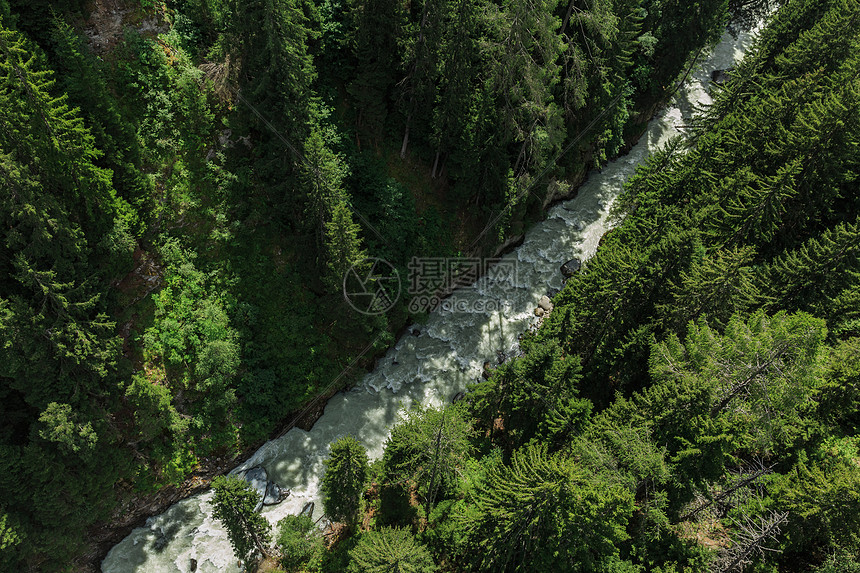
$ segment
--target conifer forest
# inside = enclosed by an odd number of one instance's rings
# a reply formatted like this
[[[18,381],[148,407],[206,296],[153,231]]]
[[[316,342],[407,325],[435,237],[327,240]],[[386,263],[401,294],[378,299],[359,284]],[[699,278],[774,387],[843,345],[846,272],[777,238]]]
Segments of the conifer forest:
[[[0,0],[0,572],[207,573],[468,573],[860,573],[860,0]]]

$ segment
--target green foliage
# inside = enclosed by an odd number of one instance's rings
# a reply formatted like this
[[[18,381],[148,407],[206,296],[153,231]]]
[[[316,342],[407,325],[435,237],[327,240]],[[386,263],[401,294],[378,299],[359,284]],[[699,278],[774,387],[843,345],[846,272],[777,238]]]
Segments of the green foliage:
[[[0,563],[5,563],[10,566],[13,560],[10,558],[16,546],[22,542],[21,535],[16,529],[10,516],[4,512],[0,512],[0,556]]]
[[[826,332],[823,321],[804,314],[767,316],[758,312],[746,321],[737,316],[730,320],[723,336],[718,335],[702,321],[698,324],[691,323],[684,343],[674,337],[653,347],[650,373],[657,384],[643,395],[639,407],[654,418],[658,441],[667,443],[674,462],[679,465],[677,479],[712,479],[722,474],[731,457],[741,452],[751,454],[771,451],[778,444],[789,443],[798,437],[810,398],[818,388],[823,365],[822,346]]]
[[[146,442],[157,437],[166,430],[170,430],[176,435],[181,435],[187,422],[182,419],[171,402],[172,397],[169,388],[163,385],[152,383],[143,376],[138,374],[133,376],[125,395],[134,411],[135,427],[139,439]]]
[[[860,546],[859,526],[856,509],[860,506],[858,484],[860,477],[856,456],[850,459],[839,457],[833,458],[829,457],[819,463],[799,464],[785,475],[776,479],[772,485],[771,496],[783,507],[789,511],[789,523],[786,529],[786,549],[790,555],[804,555],[818,547],[825,548],[856,548]]]
[[[633,494],[617,484],[605,483],[570,459],[549,455],[545,447],[531,444],[513,453],[510,466],[496,463],[488,467],[486,476],[469,495],[454,518],[459,521],[476,570],[521,571],[549,570],[568,571],[611,571],[618,561],[617,544],[627,539],[626,524],[633,510]]]
[[[288,572],[311,570],[317,569],[324,550],[323,541],[312,519],[306,515],[289,515],[278,522],[278,531],[276,539],[276,543],[281,555],[280,564]]]
[[[345,436],[330,444],[330,458],[324,462],[326,469],[320,484],[325,512],[333,521],[341,521],[353,525],[358,520],[362,505],[362,496],[369,477],[369,470],[367,454],[363,446],[353,436]]]
[[[344,269],[367,256],[381,256],[401,267],[413,257],[462,251],[499,212],[499,240],[542,211],[544,181],[564,178],[614,155],[732,17],[741,28],[770,4],[759,0],[592,0],[588,2],[334,0],[298,2],[180,0],[170,4],[168,33],[136,32],[138,11],[126,15],[119,45],[91,46],[78,31],[81,3],[0,1],[0,412],[0,569],[66,568],[94,520],[108,518],[118,483],[146,491],[182,481],[202,456],[227,455],[261,438],[338,374],[381,331],[400,326],[406,315],[371,320],[345,313],[338,293]],[[674,523],[695,494],[716,499],[735,469],[762,457],[775,474],[719,517],[788,510],[792,514],[779,543],[785,557],[765,557],[758,570],[851,567],[857,550],[857,338],[860,333],[858,241],[858,4],[852,0],[788,0],[703,116],[691,122],[691,140],[675,141],[636,175],[619,207],[620,223],[583,271],[568,281],[540,332],[523,337],[522,356],[470,390],[468,415],[458,409],[413,411],[394,429],[383,456],[381,494],[400,502],[404,515],[377,514],[380,522],[409,521],[451,569],[634,571],[703,570],[705,552]],[[366,454],[354,438],[335,442],[323,486],[329,516],[356,524],[368,475]],[[385,529],[342,542],[341,555],[353,549],[353,570],[434,570],[429,554],[406,531]],[[245,487],[224,481],[215,486],[226,519],[245,532],[244,555],[268,534]],[[306,518],[283,522],[279,542],[297,559],[284,566],[314,568],[326,560]],[[491,252],[496,234],[475,247]],[[735,538],[736,523],[721,524]]]
[[[236,557],[244,562],[253,562],[257,555],[266,555],[271,535],[270,531],[271,527],[266,518],[254,511],[259,499],[257,492],[244,480],[233,477],[218,476],[212,481],[214,516],[219,519],[226,530]]]
[[[632,520],[630,530],[634,531],[645,540],[652,538],[658,539],[665,531],[670,522],[667,512],[668,500],[666,488],[674,476],[664,448],[655,441],[647,424],[637,419],[635,425],[625,418],[624,401],[620,401],[595,420],[572,445],[571,450],[574,458],[605,482],[619,485],[625,488],[635,496],[636,518]]]
[[[826,382],[822,389],[819,414],[828,424],[838,428],[847,435],[856,436],[860,427],[860,338],[851,338],[841,342],[832,350],[825,375]]]
[[[504,365],[495,372],[490,380],[474,385],[469,394],[469,404],[487,430],[492,428],[496,417],[501,416],[504,421],[506,439],[512,448],[519,447],[536,438],[545,443],[557,446],[579,430],[587,419],[591,409],[590,401],[577,398],[576,385],[579,379],[580,362],[578,357],[568,355],[553,341],[538,345],[525,344],[523,348],[529,350],[524,358]]]
[[[305,145],[305,159],[302,176],[307,193],[308,213],[317,234],[318,248],[321,254],[321,274],[326,285],[331,292],[340,292],[346,272],[365,258],[365,253],[361,248],[360,227],[354,223],[348,201],[348,197],[343,188],[343,180],[348,174],[348,170],[342,157],[329,150],[319,130],[313,130]]]
[[[830,556],[819,568],[815,569],[816,573],[856,573],[860,572],[860,561],[858,561],[856,555],[843,551],[841,551]]]
[[[107,517],[115,498],[109,493],[120,475],[128,471],[130,454],[121,450],[117,428],[109,422],[120,394],[119,372],[120,344],[104,304],[103,270],[93,252],[100,238],[122,218],[134,219],[132,210],[112,189],[110,172],[95,164],[102,155],[78,110],[60,92],[42,51],[17,32],[6,28],[5,20],[0,27],[0,200],[0,268],[0,392],[4,427],[0,435],[0,462],[7,477],[0,481],[0,503],[4,517],[4,541],[14,545],[13,570],[23,568],[17,560],[38,560],[47,571],[69,561],[80,549],[82,534],[95,521]],[[54,492],[65,492],[59,500]]]
[[[415,537],[406,529],[396,528],[384,528],[362,534],[357,544],[350,552],[350,562],[347,569],[348,573],[384,573],[388,571],[399,571],[403,573],[434,573],[437,569],[428,550],[416,541]]]
[[[142,231],[143,222],[152,206],[147,195],[150,191],[147,181],[136,165],[140,158],[140,150],[133,125],[122,116],[119,103],[107,79],[110,70],[103,61],[93,55],[80,35],[65,21],[54,13],[52,34],[53,48],[56,54],[55,61],[63,90],[67,93],[72,104],[80,107],[81,113],[93,135],[95,144],[105,153],[95,163],[112,171],[112,181],[118,195],[136,207],[136,212],[126,214],[128,221],[121,219],[128,229],[132,228],[138,233]],[[108,250],[106,260],[109,265],[118,265],[112,257],[121,253]],[[114,231],[110,234],[116,234],[119,222],[115,222]]]
[[[423,408],[419,406],[408,411],[393,429],[386,443],[383,458],[383,475],[388,481],[401,483],[410,480],[418,484],[418,490],[424,499],[425,513],[429,512],[440,493],[443,498],[453,491],[458,476],[472,450],[471,439],[473,432],[461,409],[453,405],[442,409]]]
[[[98,437],[92,426],[92,422],[84,422],[73,413],[70,405],[51,402],[40,416],[38,421],[44,426],[40,431],[40,435],[43,439],[58,443],[69,452],[83,456],[89,456],[95,447]]]
[[[105,235],[99,243],[99,248],[104,252],[107,263],[104,265],[106,277],[113,279],[120,278],[133,269],[133,255],[137,242],[131,233],[127,221],[122,218],[116,218],[112,229]]]
[[[147,358],[156,371],[161,370],[167,378],[158,382],[167,384],[173,392],[184,391],[190,403],[186,408],[191,417],[189,429],[192,437],[200,441],[201,451],[205,452],[231,442],[234,431],[229,422],[236,404],[234,380],[239,369],[240,351],[236,331],[232,328],[226,308],[233,301],[221,293],[216,284],[193,265],[193,254],[181,248],[176,240],[164,242],[162,249],[165,266],[165,286],[154,296],[155,308],[154,322],[143,335]],[[173,430],[182,430],[182,424],[172,424]]]

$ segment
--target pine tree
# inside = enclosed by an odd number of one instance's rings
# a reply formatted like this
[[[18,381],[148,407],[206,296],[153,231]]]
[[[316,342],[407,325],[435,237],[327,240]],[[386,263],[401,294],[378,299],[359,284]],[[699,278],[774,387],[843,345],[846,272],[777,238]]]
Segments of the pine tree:
[[[670,287],[672,294],[671,301],[663,305],[663,310],[672,316],[671,323],[673,330],[681,332],[688,321],[695,320],[705,314],[715,326],[723,326],[733,314],[747,311],[757,300],[757,291],[754,282],[754,272],[751,266],[755,251],[750,247],[741,249],[730,249],[719,250],[694,262],[689,270],[680,272],[680,282]]]
[[[783,223],[783,217],[787,210],[789,201],[797,195],[796,179],[802,167],[799,161],[794,161],[780,167],[774,176],[746,179],[742,188],[734,190],[728,199],[729,203],[725,208],[723,217],[710,217],[710,222],[719,229],[719,235],[713,239],[728,246],[743,244],[758,244],[770,242]]]
[[[390,572],[411,573],[434,573],[437,569],[427,548],[418,543],[413,535],[407,529],[393,528],[385,528],[362,534],[357,544],[349,553],[350,561],[347,569],[348,573],[386,573]]]
[[[621,486],[604,482],[578,467],[574,461],[547,454],[545,447],[532,443],[514,453],[509,467],[497,462],[490,465],[485,478],[471,494],[455,517],[461,531],[468,535],[468,550],[475,560],[476,569],[499,571],[543,571],[582,572],[598,570],[618,560],[618,544],[627,539],[625,528],[633,509],[633,495]]]
[[[467,177],[471,162],[464,160],[474,148],[470,144],[469,127],[475,119],[473,107],[478,69],[476,56],[479,52],[478,24],[482,4],[480,0],[455,0],[454,5],[449,7],[448,16],[443,34],[443,46],[440,50],[439,83],[437,90],[437,100],[433,108],[432,140],[435,144],[436,150],[430,177],[435,178],[440,171],[444,155],[459,157],[464,169],[462,173],[454,167],[453,172],[458,178]]]
[[[89,50],[82,39],[70,25],[55,14],[52,38],[55,43],[60,81],[71,102],[80,107],[94,138],[95,144],[105,153],[96,163],[111,170],[113,174],[113,186],[124,200],[135,207],[138,212],[129,212],[131,227],[139,231],[142,225],[138,218],[148,204],[149,186],[136,166],[140,160],[139,144],[132,123],[121,115],[118,103],[106,79],[106,73],[100,62]]]
[[[94,145],[94,139],[84,124],[78,110],[69,106],[67,95],[54,96],[55,82],[52,71],[44,68],[35,50],[29,48],[23,38],[16,32],[0,27],[0,95],[2,127],[0,131],[0,145],[5,153],[15,153],[15,159],[30,169],[46,187],[50,188],[70,211],[84,210],[81,218],[88,235],[96,235],[112,227],[115,213],[124,208],[115,196],[109,171],[96,167],[92,162],[103,154]]]
[[[324,462],[326,469],[320,484],[320,489],[323,494],[323,503],[326,514],[332,520],[354,525],[358,519],[361,508],[361,500],[369,475],[368,458],[364,447],[352,436],[345,436],[330,444],[330,458]]]
[[[292,141],[304,139],[313,96],[311,86],[316,76],[312,58],[308,51],[309,42],[314,36],[301,4],[293,0],[258,0],[244,1],[230,0],[229,21],[220,47],[239,70],[239,86],[248,102],[263,112]],[[281,142],[273,138],[272,143],[278,147],[278,157],[283,158],[283,147]]]
[[[331,218],[325,225],[325,240],[324,255],[326,262],[326,270],[324,279],[330,290],[335,292],[342,288],[345,274],[349,269],[362,262],[365,258],[365,254],[361,247],[360,226],[353,222],[352,214],[345,200],[340,199],[332,207]]]
[[[519,177],[543,165],[560,145],[563,137],[561,114],[552,97],[552,88],[559,80],[560,69],[557,62],[563,46],[557,32],[560,23],[553,13],[558,0],[506,0],[493,22],[495,26],[493,42],[483,56],[493,63],[488,89],[499,96],[504,143],[515,143],[519,147],[513,165],[514,175]]]
[[[860,220],[852,224],[845,223],[826,230],[816,237],[811,238],[796,248],[779,256],[757,273],[758,286],[766,300],[766,308],[773,310],[786,309],[806,310],[836,320],[839,316],[831,301],[857,281],[855,273],[860,272]]]
[[[776,443],[791,439],[800,418],[818,384],[822,366],[823,343],[826,331],[823,321],[802,313],[791,315],[780,313],[771,317],[759,312],[745,320],[741,314],[731,317],[722,335],[710,328],[704,320],[690,324],[686,338],[682,343],[675,335],[653,346],[650,369],[654,386],[644,393],[638,403],[645,417],[653,416],[657,441],[667,441],[670,454],[679,465],[679,474],[692,479],[717,479],[728,461],[740,452],[755,453],[770,452]]]
[[[249,483],[239,478],[219,476],[211,482],[214,491],[213,502],[214,508],[213,515],[220,520],[227,532],[236,557],[245,562],[253,562],[257,556],[266,556],[268,552],[268,544],[271,538],[271,527],[266,518],[256,512],[255,508],[259,501],[259,496]]]
[[[403,418],[393,429],[385,445],[383,464],[386,477],[390,482],[414,481],[424,499],[425,514],[429,516],[431,508],[440,492],[445,493],[453,490],[460,472],[467,462],[472,449],[470,441],[473,432],[462,412],[456,406],[442,409],[425,409],[420,407],[408,411]]]
[[[350,0],[350,11],[354,27],[350,32],[351,42],[356,63],[355,76],[347,87],[356,108],[356,125],[360,148],[362,139],[368,139],[376,145],[383,133],[392,88],[397,80],[396,70],[398,65],[398,40],[404,28],[404,14],[401,5],[391,0]]]
[[[336,292],[342,288],[344,274],[354,265],[362,261],[366,256],[361,248],[360,227],[354,222],[348,202],[348,197],[343,187],[343,180],[348,174],[348,168],[340,155],[333,153],[325,143],[321,131],[317,129],[313,131],[305,144],[305,161],[303,165],[303,181],[307,194],[307,211],[311,224],[316,232],[320,266],[324,282],[331,291]]]
[[[518,448],[535,438],[553,447],[563,443],[583,425],[591,409],[591,403],[577,396],[577,388],[580,377],[579,357],[565,354],[554,339],[537,345],[524,344],[526,355],[521,359],[500,367],[489,381],[477,384],[470,389],[469,402],[484,427],[491,432],[497,416],[503,419],[505,440],[511,449]]]
[[[416,119],[423,119],[423,114],[419,114],[420,110],[431,109],[435,99],[440,69],[440,56],[439,51],[443,36],[443,24],[448,8],[448,0],[424,0],[417,25],[410,26],[409,37],[403,42],[405,55],[401,64],[408,69],[406,76],[399,82],[400,92],[397,97],[405,119],[404,133],[400,153],[401,159],[406,156],[412,125]]]
[[[310,516],[303,514],[299,515],[289,515],[278,522],[277,545],[281,555],[280,564],[289,572],[300,572],[313,568],[312,561],[320,561],[325,550],[321,533]]]

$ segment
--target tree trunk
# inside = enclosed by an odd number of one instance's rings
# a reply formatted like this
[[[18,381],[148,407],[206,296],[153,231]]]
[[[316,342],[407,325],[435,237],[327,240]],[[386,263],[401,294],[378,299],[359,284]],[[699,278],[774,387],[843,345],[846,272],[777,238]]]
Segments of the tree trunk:
[[[411,112],[406,121],[405,131],[402,143],[400,155],[401,159],[404,159],[406,154],[408,144],[411,119]]]

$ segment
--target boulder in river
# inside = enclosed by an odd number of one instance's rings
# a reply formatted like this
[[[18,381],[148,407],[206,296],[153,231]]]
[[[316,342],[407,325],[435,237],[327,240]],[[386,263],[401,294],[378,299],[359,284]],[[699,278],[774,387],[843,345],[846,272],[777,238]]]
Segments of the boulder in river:
[[[259,500],[254,511],[258,511],[265,505],[274,505],[279,503],[291,493],[288,489],[282,488],[274,482],[268,480],[267,472],[262,466],[255,466],[245,472],[243,478],[249,483],[259,496]]]
[[[560,268],[562,274],[565,278],[569,278],[578,272],[581,268],[581,260],[577,258],[573,258],[563,264]]]
[[[540,307],[536,307],[534,311],[535,316],[541,318],[545,315],[545,311],[544,309]]]
[[[276,482],[269,481],[266,488],[266,494],[262,501],[262,505],[275,505],[279,503],[289,496],[291,490],[280,487]]]
[[[540,308],[547,312],[552,311],[553,305],[549,297],[545,295],[541,297],[541,298],[538,304]]]
[[[722,69],[714,70],[711,74],[711,79],[713,83],[719,84],[723,84],[727,82],[730,78],[730,74],[733,70],[733,68],[729,68],[727,69]]]
[[[256,506],[255,511],[259,511],[263,504],[263,501],[266,497],[268,481],[266,470],[259,465],[248,470],[243,477],[252,487],[257,493],[260,500]]]

